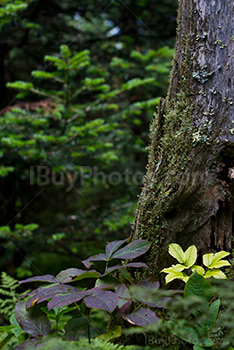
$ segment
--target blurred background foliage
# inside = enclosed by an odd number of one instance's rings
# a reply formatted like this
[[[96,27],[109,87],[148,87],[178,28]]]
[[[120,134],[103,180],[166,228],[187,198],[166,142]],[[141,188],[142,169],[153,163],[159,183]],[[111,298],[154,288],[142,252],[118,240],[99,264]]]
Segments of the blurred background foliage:
[[[0,259],[1,269],[18,278],[41,273],[54,273],[71,266],[79,267],[80,260],[99,251],[106,241],[123,238],[129,235],[147,159],[147,150],[149,125],[161,97],[166,93],[175,40],[177,0],[117,0],[77,1],[39,0],[17,1],[1,0],[0,5],[0,77],[1,114],[0,119],[0,182],[1,186],[0,201],[1,208],[0,227],[1,254]],[[38,171],[51,181],[41,184]]]

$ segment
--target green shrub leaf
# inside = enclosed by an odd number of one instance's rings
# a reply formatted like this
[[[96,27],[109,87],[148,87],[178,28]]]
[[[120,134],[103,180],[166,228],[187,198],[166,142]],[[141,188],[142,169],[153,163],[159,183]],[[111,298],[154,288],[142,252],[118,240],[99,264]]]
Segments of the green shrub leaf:
[[[226,260],[221,260],[217,262],[213,262],[215,261],[213,260],[212,264],[208,267],[212,269],[216,269],[226,266],[231,266],[231,264]]]
[[[209,347],[214,345],[213,341],[208,337],[206,331],[201,327],[195,324],[194,327],[187,325],[187,324],[186,320],[179,320],[172,330],[172,333],[182,339],[190,343],[195,344],[199,346]]]
[[[220,260],[223,258],[229,255],[230,255],[230,253],[223,251],[222,251],[215,254],[212,253],[206,254],[203,256],[203,261],[204,265],[208,267],[209,268],[213,269],[222,267],[226,266],[230,266],[230,263],[226,260]]]
[[[218,269],[212,269],[208,270],[204,276],[204,278],[208,278],[213,277],[216,279],[227,279],[226,275],[225,274],[225,273]]]
[[[166,284],[167,284],[175,279],[179,279],[185,282],[185,283],[187,282],[189,278],[185,273],[181,272],[171,272],[166,276],[165,281],[166,279]]]
[[[197,259],[197,247],[196,249],[195,245],[190,246],[186,251],[185,254],[185,266],[189,268],[190,267],[194,265]]]
[[[205,299],[209,299],[209,298],[212,294],[211,288],[212,290],[211,284],[203,277],[195,271],[190,277],[185,287],[185,291],[184,293],[185,297],[193,296],[194,295],[205,298]]]
[[[214,326],[214,324],[218,316],[220,305],[220,299],[216,300],[211,304],[208,317],[206,324],[207,328],[210,329]]]
[[[203,267],[198,265],[195,265],[191,267],[191,268],[193,272],[196,271],[198,271],[196,272],[202,276],[205,274],[205,271]]]
[[[118,338],[122,335],[122,330],[121,326],[115,326],[115,327],[111,329],[106,333],[103,334],[96,338],[97,339],[98,339],[104,342],[109,342],[111,340]]]
[[[207,254],[203,255],[203,264],[207,267],[209,267],[212,263],[214,256],[214,254],[212,253]]]
[[[185,266],[181,264],[176,264],[178,265],[172,265],[172,266],[168,268],[164,268],[161,272],[169,273],[173,272],[177,273],[175,272],[180,272],[184,270],[185,268]]]
[[[169,245],[169,254],[179,261],[180,263],[184,264],[186,259],[185,258],[185,254],[180,246],[181,245],[175,244],[177,243],[173,243]]]

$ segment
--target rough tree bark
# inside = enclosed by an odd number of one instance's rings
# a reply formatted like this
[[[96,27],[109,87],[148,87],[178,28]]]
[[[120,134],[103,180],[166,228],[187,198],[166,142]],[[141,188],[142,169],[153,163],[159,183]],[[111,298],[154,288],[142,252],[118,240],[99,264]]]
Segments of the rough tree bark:
[[[147,258],[150,268],[150,273],[157,277],[161,269],[169,264],[167,251],[169,242],[178,242],[184,249],[194,243],[200,251],[206,252],[223,249],[230,251],[233,243],[233,196],[234,162],[234,111],[233,107],[234,89],[234,2],[229,0],[181,0],[179,5],[177,39],[169,92],[165,100],[161,100],[158,111],[151,126],[151,141],[147,171],[142,192],[140,196],[132,237],[148,239],[153,242],[151,251]]]

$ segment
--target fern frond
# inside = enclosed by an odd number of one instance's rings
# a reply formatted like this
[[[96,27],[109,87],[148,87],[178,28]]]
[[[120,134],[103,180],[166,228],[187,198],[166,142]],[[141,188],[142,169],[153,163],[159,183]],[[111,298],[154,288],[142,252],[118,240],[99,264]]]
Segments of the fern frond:
[[[19,298],[20,297],[28,292],[28,291],[21,293],[17,293],[16,289],[19,287],[18,281],[13,278],[13,277],[9,276],[6,272],[2,272],[1,274],[0,295],[0,313],[6,316],[6,318],[10,318],[15,308],[16,303]]]

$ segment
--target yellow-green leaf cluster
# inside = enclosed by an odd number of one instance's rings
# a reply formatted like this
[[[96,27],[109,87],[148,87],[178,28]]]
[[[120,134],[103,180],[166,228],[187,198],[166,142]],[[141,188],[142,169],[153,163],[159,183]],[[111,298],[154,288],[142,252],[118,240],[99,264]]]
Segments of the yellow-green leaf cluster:
[[[165,279],[167,284],[175,279],[180,279],[186,283],[190,277],[183,271],[189,269],[193,272],[195,271],[206,279],[212,277],[218,279],[226,279],[225,273],[220,270],[221,267],[230,266],[230,263],[226,260],[221,260],[230,254],[230,253],[223,251],[216,253],[211,253],[203,255],[203,264],[205,268],[199,265],[195,265],[197,258],[197,248],[193,245],[191,246],[184,252],[180,245],[175,243],[169,244],[169,254],[176,259],[179,263],[168,268],[164,268],[161,272],[168,274]],[[204,269],[207,268],[207,270]]]

